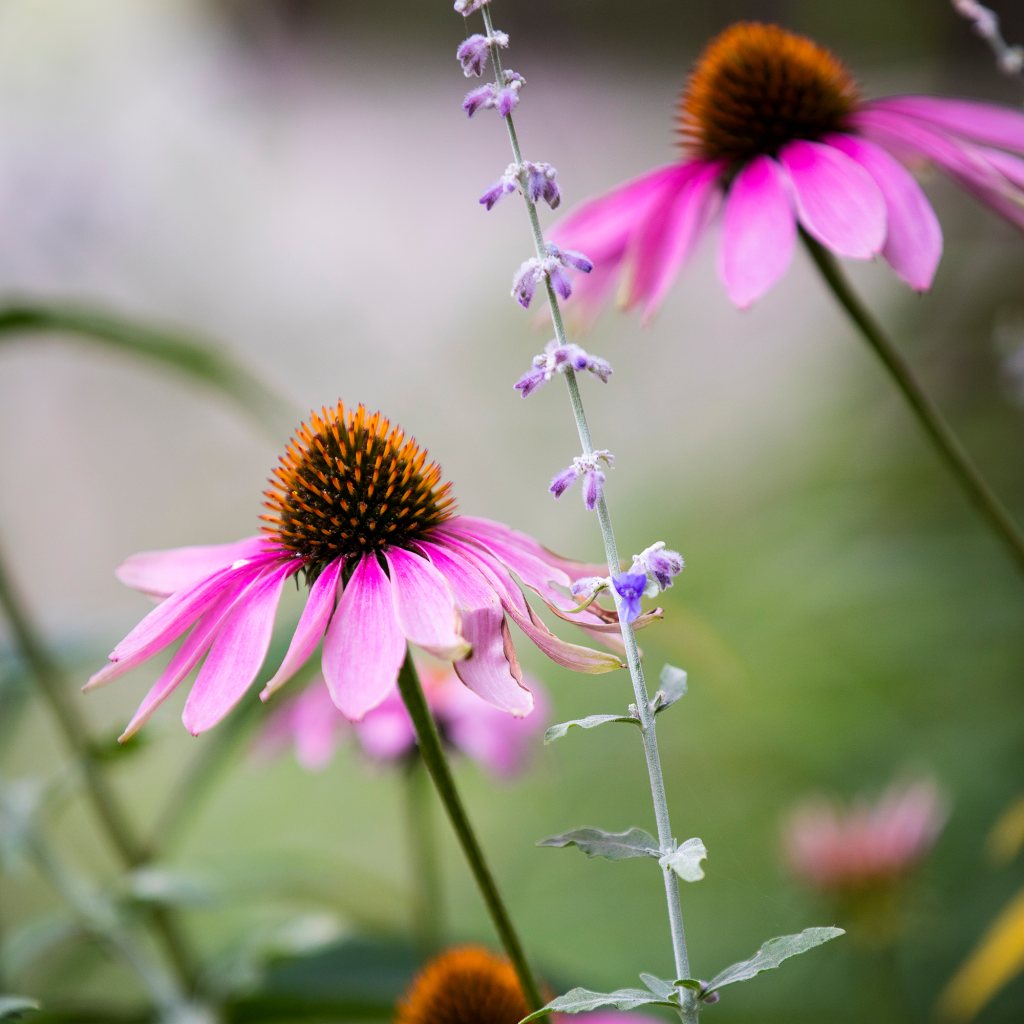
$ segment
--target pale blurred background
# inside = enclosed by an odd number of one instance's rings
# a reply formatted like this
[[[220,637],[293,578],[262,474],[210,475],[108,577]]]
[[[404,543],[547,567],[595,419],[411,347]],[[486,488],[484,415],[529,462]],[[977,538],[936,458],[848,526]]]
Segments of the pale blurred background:
[[[9,0],[0,7],[0,292],[8,298],[75,299],[221,340],[302,415],[321,404],[366,402],[414,433],[453,481],[461,510],[509,522],[566,555],[597,560],[601,537],[575,493],[554,504],[545,486],[578,450],[569,408],[558,382],[523,403],[511,386],[548,335],[507,297],[512,273],[531,248],[526,218],[515,198],[486,214],[475,200],[510,160],[501,124],[486,112],[468,122],[459,105],[467,85],[453,57],[465,28],[448,4],[150,0]],[[707,879],[683,892],[693,964],[705,978],[774,935],[842,920],[789,879],[779,857],[779,819],[806,792],[876,793],[901,772],[933,774],[954,805],[952,820],[920,878],[892,962],[905,1001],[892,1020],[927,1020],[945,979],[1024,880],[1024,865],[994,868],[984,859],[985,834],[1024,784],[1024,585],[948,480],[870,356],[799,254],[784,282],[749,314],[733,310],[716,280],[710,238],[649,330],[611,310],[584,344],[614,365],[612,383],[583,382],[595,441],[617,455],[607,489],[624,555],[663,538],[689,565],[665,600],[667,619],[642,636],[652,670],[668,660],[690,670],[691,692],[661,727],[675,829],[708,845]],[[112,577],[115,566],[137,550],[233,540],[256,531],[261,489],[287,435],[274,425],[262,431],[221,397],[79,342],[34,338],[0,347],[0,542],[47,637],[83,681],[149,606]],[[513,33],[508,62],[529,80],[516,115],[526,157],[555,164],[567,205],[674,156],[673,105],[691,61],[710,34],[739,17],[774,19],[836,47],[872,95],[919,90],[1020,102],[984,47],[940,0],[824,5],[799,1],[637,4],[494,1],[495,24]],[[304,775],[291,760],[254,765],[242,746],[171,862],[225,884],[220,903],[189,918],[198,944],[226,964],[244,935],[324,912],[342,929],[401,935],[407,924],[399,783],[345,751],[323,775]],[[652,828],[641,750],[631,735],[574,734],[543,752],[524,781],[501,788],[465,764],[458,775],[532,955],[559,985],[632,986],[640,969],[671,976],[661,882],[649,864],[610,864],[532,845],[545,834],[580,825]],[[938,177],[926,183],[943,223],[947,250],[932,296],[915,299],[882,264],[850,268],[1009,505],[1024,517],[1023,420],[1007,358],[1024,344],[1024,240]],[[857,947],[836,944],[730,993],[707,1013],[721,1022],[863,1020]],[[150,723],[151,743],[113,775],[142,821],[150,821],[176,774],[210,739],[190,740],[178,721],[184,688]],[[137,996],[115,970],[69,952],[45,958],[14,980],[51,1002],[108,998],[131,1019]],[[627,676],[574,677],[544,662],[522,637],[519,656],[552,690],[558,720],[625,707]],[[42,706],[28,704],[2,750],[4,777],[55,773],[66,754]],[[451,935],[492,941],[485,913],[442,823]],[[83,701],[100,734],[122,727],[160,667],[152,664]],[[0,922],[7,933],[53,903],[47,887],[31,874],[0,880]],[[83,867],[108,875],[113,869],[81,806],[60,818],[63,839]],[[1024,982],[1016,981],[978,1019],[1021,1020]],[[1022,11],[1009,1],[999,7],[1009,39],[1024,39]],[[0,624],[0,665],[13,681],[18,669]],[[289,594],[278,619],[283,636],[301,605]]]

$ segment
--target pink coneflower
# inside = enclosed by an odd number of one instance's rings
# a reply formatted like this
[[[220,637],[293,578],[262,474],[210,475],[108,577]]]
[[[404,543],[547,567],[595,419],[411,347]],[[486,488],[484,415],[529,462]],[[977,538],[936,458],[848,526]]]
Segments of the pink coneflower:
[[[822,890],[847,892],[893,882],[917,866],[933,846],[948,817],[948,808],[937,787],[929,780],[907,785],[895,785],[889,788],[874,805],[859,800],[849,810],[843,811],[824,801],[806,803],[794,811],[784,829],[784,847],[791,867],[800,878]]]
[[[942,232],[930,203],[902,161],[930,160],[1010,222],[1024,228],[1024,162],[1016,154],[1024,154],[1024,112],[988,103],[909,95],[865,102],[845,66],[825,48],[773,25],[739,22],[708,44],[682,95],[678,114],[684,159],[653,170],[575,208],[549,232],[559,247],[584,251],[594,264],[593,272],[577,280],[570,303],[591,315],[620,278],[623,307],[643,306],[643,321],[651,319],[720,206],[724,206],[717,268],[731,300],[743,309],[765,294],[785,272],[791,260],[798,226],[836,255],[865,260],[880,252],[900,277],[917,291],[929,289],[942,252]]]
[[[323,677],[318,673],[302,692],[278,708],[269,719],[257,744],[268,754],[293,743],[297,762],[308,771],[318,771],[328,767],[339,741],[353,732],[364,752],[376,761],[391,762],[405,759],[417,748],[414,725],[396,688],[359,723],[352,724],[334,704]],[[523,674],[534,700],[534,711],[522,718],[514,717],[494,707],[465,686],[453,671],[416,664],[425,696],[443,741],[505,781],[525,770],[534,741],[547,725],[548,700],[538,681]]]
[[[351,720],[358,721],[391,694],[409,642],[454,665],[461,680],[492,705],[519,717],[530,712],[535,700],[523,683],[505,615],[509,616],[552,660],[577,671],[602,673],[622,666],[614,655],[567,643],[552,634],[532,611],[510,571],[561,615],[579,605],[561,589],[596,569],[557,557],[531,538],[495,521],[453,514],[450,484],[441,484],[440,469],[397,427],[361,406],[346,414],[341,403],[300,427],[269,483],[265,534],[232,544],[143,553],[129,558],[117,571],[121,581],[163,601],[110,654],[111,663],[90,679],[86,689],[106,683],[148,659],[193,628],[139,707],[123,736],[133,735],[206,654],[184,708],[183,722],[194,735],[210,728],[227,714],[253,682],[267,654],[277,606],[286,580],[302,571],[311,589],[284,661],[263,692],[264,699],[286,682],[323,642],[322,668],[333,703]],[[609,611],[594,607],[569,618],[603,640],[618,630]]]

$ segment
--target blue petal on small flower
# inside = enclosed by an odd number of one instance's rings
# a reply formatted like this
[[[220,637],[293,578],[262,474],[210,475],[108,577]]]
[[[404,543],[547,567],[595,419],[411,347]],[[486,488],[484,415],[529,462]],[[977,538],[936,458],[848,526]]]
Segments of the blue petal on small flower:
[[[631,624],[641,615],[641,597],[647,584],[647,575],[642,572],[626,572],[613,578],[613,585],[622,600],[625,617],[625,621]]]

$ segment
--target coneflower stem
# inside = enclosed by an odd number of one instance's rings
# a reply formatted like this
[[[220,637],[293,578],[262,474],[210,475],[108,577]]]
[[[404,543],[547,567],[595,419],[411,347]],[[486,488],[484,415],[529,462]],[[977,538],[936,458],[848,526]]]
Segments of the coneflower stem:
[[[149,860],[149,853],[138,841],[121,805],[93,755],[87,727],[75,704],[69,697],[69,685],[57,662],[51,657],[41,636],[18,595],[12,578],[0,553],[0,602],[21,653],[52,712],[69,748],[78,761],[84,783],[97,815],[120,859],[128,869],[138,868]],[[158,907],[151,914],[153,925],[160,934],[168,954],[184,985],[190,990],[194,986],[196,975],[191,954],[176,922],[166,908]]]
[[[853,289],[836,258],[818,242],[801,229],[802,240],[830,289],[888,370],[924,430],[970,500],[975,504],[990,526],[1007,547],[1020,569],[1024,572],[1024,536],[1005,507],[974,464],[935,403],[926,391],[909,364]]]
[[[422,757],[417,749],[411,756],[405,770],[406,812],[412,886],[412,914],[414,935],[418,946],[424,955],[433,955],[443,946],[444,914],[442,896],[442,884],[433,826],[430,779]]]
[[[664,853],[673,850],[675,842],[671,829],[665,787],[656,737],[654,715],[651,709],[633,628],[625,619],[625,611],[618,593],[611,587],[619,617],[623,641],[640,721],[649,775],[659,843]],[[677,876],[671,869],[664,867],[663,871],[676,974],[679,979],[690,978],[690,973]],[[592,455],[594,448],[575,374],[571,367],[564,371],[574,416],[584,455]],[[609,570],[614,575],[621,570],[607,502],[602,494],[596,506]],[[545,259],[547,251],[535,204],[531,199],[525,182],[521,182],[538,259]],[[557,297],[551,282],[546,279],[546,292],[557,339],[560,345],[567,345],[567,339]],[[522,165],[522,157],[512,117],[504,117],[515,161]],[[502,81],[502,70],[498,45],[492,43],[491,54],[499,87]],[[487,36],[493,36],[493,27],[488,6],[481,8]],[[686,1009],[696,1020],[696,1006]]]
[[[406,657],[398,677],[398,687],[415,729],[421,756],[447,813],[503,947],[520,980],[526,1000],[533,1011],[545,1004],[525,957],[522,947],[457,791],[435,723],[428,707],[411,653],[407,650]]]

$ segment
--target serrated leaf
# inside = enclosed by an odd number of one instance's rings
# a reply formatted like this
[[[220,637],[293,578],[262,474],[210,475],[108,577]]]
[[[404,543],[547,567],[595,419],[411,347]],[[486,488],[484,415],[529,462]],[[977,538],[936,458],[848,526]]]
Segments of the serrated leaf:
[[[296,417],[294,411],[259,379],[221,347],[182,332],[145,325],[98,309],[62,304],[9,303],[0,307],[0,344],[18,340],[18,335],[48,333],[69,334],[168,367],[229,397],[249,413],[259,425],[274,435],[289,428]]]
[[[631,716],[620,716],[619,715],[593,715],[577,720],[573,720],[554,725],[547,729],[544,736],[544,744],[546,745],[557,739],[565,736],[570,728],[575,727],[586,729],[591,729],[603,724],[614,722],[619,723],[628,723],[639,725],[639,720]]]
[[[817,927],[806,929],[800,933],[773,938],[767,941],[752,958],[732,965],[715,976],[704,990],[704,996],[726,985],[750,979],[763,971],[776,968],[785,960],[793,956],[807,951],[845,933],[844,929],[833,927]]]
[[[598,993],[582,988],[576,988],[563,995],[556,998],[524,1019],[520,1024],[524,1024],[539,1017],[552,1012],[577,1013],[589,1011],[605,1006],[613,1006],[619,1010],[630,1010],[643,1005],[665,1005],[678,1009],[677,1003],[661,999],[644,989],[621,989],[611,993]]]
[[[673,1000],[678,1000],[678,994],[672,983],[658,978],[647,973],[641,973],[639,976],[646,986],[653,993],[661,999],[672,1001]]]
[[[28,997],[12,995],[0,996],[0,1020],[19,1020],[25,1012],[36,1011],[40,1009],[39,1002]]]
[[[656,715],[682,698],[687,693],[687,673],[683,670],[671,665],[665,664],[662,669],[659,679],[659,689],[655,694],[651,703],[652,709]]]
[[[692,882],[703,879],[706,875],[699,862],[707,858],[707,851],[702,841],[698,838],[690,838],[683,843],[674,851],[659,858],[659,863],[662,868],[669,868],[685,881]]]
[[[601,857],[611,860],[618,860],[639,857],[659,857],[660,850],[657,840],[647,832],[636,827],[617,834],[594,828],[583,828],[574,830],[539,841],[537,846],[554,847],[564,847],[575,844],[589,857]]]

